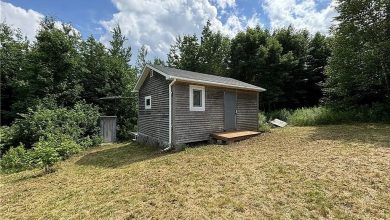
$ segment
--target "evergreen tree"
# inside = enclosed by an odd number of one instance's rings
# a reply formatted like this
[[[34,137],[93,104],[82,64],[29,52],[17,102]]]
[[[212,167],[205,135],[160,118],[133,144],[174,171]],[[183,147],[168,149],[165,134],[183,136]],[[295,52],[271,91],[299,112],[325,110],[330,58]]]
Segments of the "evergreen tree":
[[[136,64],[137,66],[136,65],[138,75],[142,74],[141,71],[142,71],[144,67],[147,62],[146,57],[148,53],[148,51],[145,46],[146,45],[142,45],[142,47],[140,48],[138,52]]]

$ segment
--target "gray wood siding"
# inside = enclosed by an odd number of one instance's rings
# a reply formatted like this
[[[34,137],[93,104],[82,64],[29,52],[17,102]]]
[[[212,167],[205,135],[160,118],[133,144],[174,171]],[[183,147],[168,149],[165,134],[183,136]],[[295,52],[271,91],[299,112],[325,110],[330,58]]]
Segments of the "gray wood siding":
[[[224,94],[223,90],[217,88],[205,86],[205,111],[189,111],[189,84],[176,82],[173,87],[173,103],[174,107],[173,110],[173,140],[175,144],[185,143],[208,140],[210,133],[223,130],[224,126],[224,117],[223,100]]]
[[[173,92],[173,111],[172,122],[173,128],[173,143],[177,144],[208,140],[211,133],[225,130],[224,129],[224,91],[237,91],[237,129],[253,130],[257,130],[257,92],[249,92],[238,90],[234,90],[216,87],[205,86],[206,97],[205,104],[205,111],[189,111],[189,83],[177,82],[173,86],[172,90]]]
[[[139,132],[154,138],[162,142],[168,142],[169,140],[169,85],[170,81],[166,80],[164,76],[154,71],[153,77],[148,76],[141,87],[139,91],[139,101],[138,124],[138,130]],[[145,96],[151,96],[151,109],[145,109]]]
[[[252,130],[257,131],[258,127],[258,96],[257,92],[237,91],[237,113],[236,118],[237,126],[237,130]]]

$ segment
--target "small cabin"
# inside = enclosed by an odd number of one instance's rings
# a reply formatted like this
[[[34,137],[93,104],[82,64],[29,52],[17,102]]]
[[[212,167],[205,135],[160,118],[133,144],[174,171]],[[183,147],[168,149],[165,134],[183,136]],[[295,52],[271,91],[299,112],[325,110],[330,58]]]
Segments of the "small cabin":
[[[263,88],[230,78],[177,69],[164,66],[147,64],[144,69],[136,84],[134,91],[138,93],[139,101],[138,110],[138,128],[137,141],[149,144],[156,144],[162,146],[172,146],[202,141],[209,140],[211,134],[228,131],[257,131],[258,127],[258,114],[259,92],[266,91]]]

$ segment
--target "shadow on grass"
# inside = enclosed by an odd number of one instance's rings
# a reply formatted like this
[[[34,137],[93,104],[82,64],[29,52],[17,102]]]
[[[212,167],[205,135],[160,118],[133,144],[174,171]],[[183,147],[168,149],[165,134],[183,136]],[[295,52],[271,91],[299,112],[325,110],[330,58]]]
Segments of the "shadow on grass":
[[[308,137],[312,140],[335,140],[348,142],[353,143],[371,144],[380,147],[385,147],[390,148],[390,124],[354,124],[352,125],[340,125],[324,126],[320,126],[316,127],[315,131]]]
[[[111,148],[90,153],[87,154],[77,161],[76,164],[80,165],[89,166],[103,167],[108,168],[115,168],[141,161],[148,160],[161,156],[166,155],[159,151],[157,147],[142,145],[134,143],[130,143],[125,145],[117,147],[115,146]]]

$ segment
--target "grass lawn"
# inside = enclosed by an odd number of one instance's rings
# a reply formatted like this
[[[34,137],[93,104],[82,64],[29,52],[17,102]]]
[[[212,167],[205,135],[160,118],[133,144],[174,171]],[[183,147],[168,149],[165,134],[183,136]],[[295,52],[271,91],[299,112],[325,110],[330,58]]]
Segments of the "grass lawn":
[[[127,143],[93,148],[57,165],[55,174],[39,175],[41,171],[36,170],[0,176],[0,215],[2,219],[60,219],[110,219],[155,218],[159,219],[192,218],[252,218],[293,219],[316,218],[358,219],[390,219],[390,125],[368,124],[310,127],[290,127],[283,129],[275,129],[269,133],[244,141],[230,145],[219,145],[190,148],[178,153],[162,154],[150,147]]]

